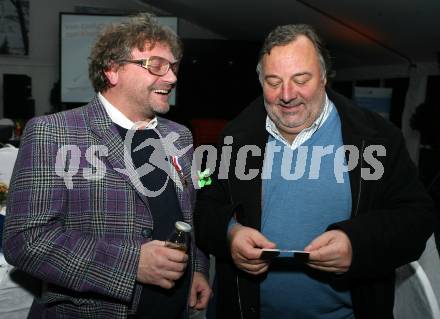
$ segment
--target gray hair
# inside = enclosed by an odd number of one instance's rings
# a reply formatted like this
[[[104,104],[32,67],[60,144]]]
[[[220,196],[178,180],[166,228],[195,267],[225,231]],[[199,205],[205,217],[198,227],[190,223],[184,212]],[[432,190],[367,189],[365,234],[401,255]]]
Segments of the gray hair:
[[[260,82],[262,83],[262,68],[261,64],[263,56],[266,54],[270,54],[270,52],[274,47],[287,45],[295,40],[300,36],[305,36],[312,42],[317,52],[321,71],[322,78],[325,79],[330,72],[331,65],[329,53],[325,46],[324,42],[317,33],[312,26],[304,24],[291,24],[277,27],[269,33],[264,42],[259,54],[257,69],[257,74],[258,72]]]
[[[112,65],[117,64],[124,60],[131,60],[131,50],[135,48],[143,51],[147,42],[149,46],[149,49],[153,49],[156,43],[160,43],[168,45],[175,58],[180,61],[182,54],[182,43],[174,31],[168,27],[160,24],[155,17],[151,14],[143,12],[131,17],[127,20],[122,22],[109,25],[101,32],[92,49],[89,58],[89,77],[96,92],[102,92],[108,89],[110,85],[104,72],[109,69]]]

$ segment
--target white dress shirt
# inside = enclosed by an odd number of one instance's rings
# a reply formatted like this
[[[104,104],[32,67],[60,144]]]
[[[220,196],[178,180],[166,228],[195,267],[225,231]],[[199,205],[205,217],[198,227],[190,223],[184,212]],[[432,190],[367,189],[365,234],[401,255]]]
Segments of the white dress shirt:
[[[113,122],[122,127],[126,129],[136,129],[140,127],[134,122],[129,119],[113,105],[99,92],[98,97],[103,105],[107,113]],[[152,129],[156,128],[157,124],[157,117],[154,117],[152,120],[145,124],[145,129]]]

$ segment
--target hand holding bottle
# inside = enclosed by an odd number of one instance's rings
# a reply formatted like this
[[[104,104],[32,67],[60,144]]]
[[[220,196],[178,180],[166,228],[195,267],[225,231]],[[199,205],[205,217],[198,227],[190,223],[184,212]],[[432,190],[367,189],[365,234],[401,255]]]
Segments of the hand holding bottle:
[[[156,285],[166,289],[172,288],[177,280],[184,274],[187,265],[188,257],[186,253],[175,249],[171,249],[165,246],[165,242],[156,240],[145,243],[141,247],[140,257],[139,261],[137,275],[137,280],[142,283]]]
[[[175,224],[175,228],[168,237],[165,242],[156,240],[146,243],[141,246],[141,250],[137,276],[138,281],[147,284],[157,285],[163,288],[168,289],[172,288],[177,280],[184,274],[187,265],[188,257],[187,252],[189,245],[189,241],[191,229],[191,225],[178,220]]]

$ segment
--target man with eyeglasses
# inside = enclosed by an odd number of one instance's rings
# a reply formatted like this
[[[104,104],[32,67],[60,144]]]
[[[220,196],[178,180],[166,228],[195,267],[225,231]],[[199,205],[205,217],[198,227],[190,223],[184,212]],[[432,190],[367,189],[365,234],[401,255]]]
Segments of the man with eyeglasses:
[[[89,104],[73,110],[32,119],[26,127],[11,183],[3,243],[4,255],[9,263],[29,273],[42,281],[42,296],[32,304],[30,318],[152,318],[171,319],[184,318],[192,309],[199,310],[206,307],[211,292],[207,280],[208,261],[205,255],[198,250],[192,237],[185,252],[170,248],[165,243],[177,220],[192,224],[195,192],[191,177],[192,137],[187,128],[158,116],[169,111],[169,96],[177,81],[177,71],[182,49],[180,41],[174,32],[158,23],[151,15],[143,13],[107,28],[99,36],[90,54],[89,75],[97,95]]]

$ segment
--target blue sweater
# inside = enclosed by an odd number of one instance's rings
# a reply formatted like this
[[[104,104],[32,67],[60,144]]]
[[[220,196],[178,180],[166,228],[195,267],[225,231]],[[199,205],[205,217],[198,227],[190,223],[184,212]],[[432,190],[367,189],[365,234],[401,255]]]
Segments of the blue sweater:
[[[280,152],[274,152],[273,165],[265,158],[265,176],[271,177],[263,180],[263,205],[261,226],[262,232],[270,240],[276,243],[278,248],[302,250],[315,238],[324,232],[329,224],[349,218],[351,210],[351,193],[348,173],[344,172],[340,163],[345,164],[344,152],[335,152],[342,146],[341,123],[335,107],[325,122],[313,136],[297,149],[293,151],[271,136],[266,151],[266,157],[271,148],[281,148]],[[330,274],[314,270],[307,266],[296,262],[291,258],[286,257],[275,259],[272,263],[266,279],[261,283],[261,319],[318,318],[354,318],[350,293],[346,287],[330,287],[329,280]],[[267,175],[271,168],[271,174]]]

